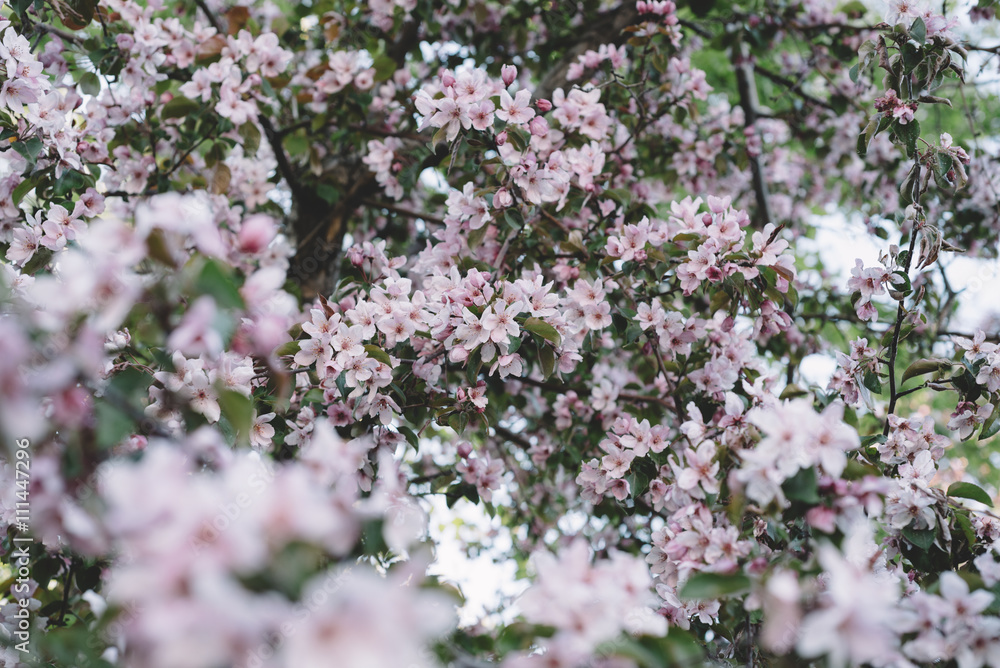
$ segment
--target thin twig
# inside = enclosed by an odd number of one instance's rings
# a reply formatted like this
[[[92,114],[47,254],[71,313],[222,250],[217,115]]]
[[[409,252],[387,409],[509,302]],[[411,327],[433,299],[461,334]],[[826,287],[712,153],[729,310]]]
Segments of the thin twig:
[[[890,346],[889,366],[890,398],[883,435],[888,436],[890,425],[888,417],[894,413],[897,400],[899,396],[896,392],[895,365],[901,328],[905,313],[904,300],[901,299],[898,304],[897,315],[893,331],[893,336]],[[908,273],[913,255],[918,230],[915,224],[910,232],[909,252],[907,254],[903,269],[904,273]]]
[[[216,29],[219,34],[224,35],[226,34],[226,32],[217,18],[214,14],[208,7],[205,0],[195,0],[195,3],[202,11],[211,25]]]

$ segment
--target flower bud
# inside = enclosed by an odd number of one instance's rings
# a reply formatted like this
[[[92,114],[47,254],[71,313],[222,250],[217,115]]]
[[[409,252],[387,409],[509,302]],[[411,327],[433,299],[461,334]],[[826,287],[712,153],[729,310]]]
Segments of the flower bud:
[[[511,206],[513,203],[513,198],[510,192],[505,188],[501,188],[494,194],[493,203],[494,208],[505,208]]]
[[[467,459],[471,454],[473,449],[471,443],[465,441],[461,441],[457,446],[457,451],[459,455],[462,459]]]
[[[128,52],[132,49],[135,43],[134,38],[131,34],[125,33],[121,33],[115,36],[116,44],[121,51]]]
[[[552,109],[552,103],[547,99],[542,98],[536,101],[536,106],[540,113],[545,113]]]
[[[540,137],[545,137],[548,133],[549,128],[546,120],[540,116],[535,116],[530,120],[528,125],[530,134]]]
[[[503,65],[501,69],[501,77],[505,86],[509,87],[513,83],[517,76],[517,70],[516,66],[510,65]]]
[[[448,88],[452,87],[456,82],[455,76],[449,72],[445,72],[441,78],[441,82],[443,87]]]
[[[496,144],[498,147],[502,146],[506,143],[507,139],[507,132],[508,131],[504,130],[496,136]]]

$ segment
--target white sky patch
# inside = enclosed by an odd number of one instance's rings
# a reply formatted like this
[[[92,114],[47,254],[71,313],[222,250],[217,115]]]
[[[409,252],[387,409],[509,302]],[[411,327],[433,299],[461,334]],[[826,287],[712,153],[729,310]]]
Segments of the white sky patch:
[[[503,557],[513,548],[509,532],[500,526],[500,521],[489,517],[484,508],[461,499],[449,510],[443,495],[431,496],[430,535],[437,545],[435,562],[429,569],[430,573],[458,586],[467,600],[459,612],[461,626],[469,626],[478,622],[488,627],[498,623],[510,623],[517,615],[517,606],[506,606],[499,615],[493,614],[503,600],[513,600],[527,588],[529,582],[516,580],[516,563]],[[470,542],[480,542],[483,546],[477,557],[470,557],[463,546]]]

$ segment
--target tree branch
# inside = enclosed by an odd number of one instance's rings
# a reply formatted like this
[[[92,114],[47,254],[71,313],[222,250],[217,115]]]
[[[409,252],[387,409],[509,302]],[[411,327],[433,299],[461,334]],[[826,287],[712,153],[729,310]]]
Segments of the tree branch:
[[[208,7],[205,0],[195,0],[195,3],[205,16],[209,22],[217,31],[221,35],[225,35],[226,33],[218,19]]]
[[[901,298],[898,306],[896,319],[893,332],[893,337],[890,345],[889,370],[890,392],[890,402],[888,408],[886,422],[884,426],[883,435],[888,436],[890,423],[887,417],[893,415],[899,396],[896,391],[895,364],[898,348],[900,332],[905,313],[904,302]],[[908,273],[913,255],[917,233],[916,223],[910,233],[909,251],[902,271]]]
[[[760,74],[766,78],[784,87],[804,100],[814,105],[822,107],[830,110],[837,111],[834,107],[827,102],[806,93],[801,88],[801,84],[758,65],[754,65],[754,71]]]
[[[415,219],[418,219],[443,225],[445,221],[438,217],[420,212],[411,210],[396,206],[392,204],[366,199],[361,201],[361,204],[367,206],[374,208],[384,209],[402,216]]]
[[[756,132],[757,110],[757,95],[752,72],[752,66],[743,44],[734,45],[731,57],[736,75],[741,106],[744,113],[744,125]],[[748,158],[751,169],[753,186],[757,205],[754,218],[758,227],[763,228],[772,218],[769,203],[769,194],[759,157],[748,151]]]

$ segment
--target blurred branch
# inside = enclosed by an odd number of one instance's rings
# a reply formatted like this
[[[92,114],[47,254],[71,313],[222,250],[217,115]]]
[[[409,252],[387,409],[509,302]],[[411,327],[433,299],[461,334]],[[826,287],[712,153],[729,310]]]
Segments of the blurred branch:
[[[825,101],[808,94],[802,90],[800,82],[796,82],[781,75],[758,65],[754,65],[754,71],[768,79],[780,85],[809,103],[831,110],[836,111],[834,107]]]
[[[392,204],[366,199],[361,201],[362,205],[386,210],[408,218],[419,219],[429,222],[445,225],[444,219],[428,214],[403,208]]]
[[[736,75],[741,107],[744,113],[744,125],[756,133],[757,111],[757,93],[754,79],[752,73],[753,67],[743,44],[740,42],[732,48],[731,58]],[[757,204],[754,219],[755,223],[761,228],[772,221],[768,190],[761,163],[758,156],[747,151],[749,163],[751,168],[754,193]]]
[[[195,3],[206,17],[210,24],[217,30],[219,34],[224,36],[226,32],[217,18],[214,14],[208,7],[205,0],[195,0]]]

